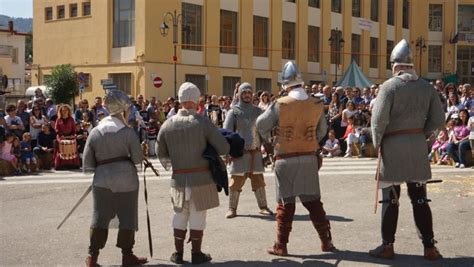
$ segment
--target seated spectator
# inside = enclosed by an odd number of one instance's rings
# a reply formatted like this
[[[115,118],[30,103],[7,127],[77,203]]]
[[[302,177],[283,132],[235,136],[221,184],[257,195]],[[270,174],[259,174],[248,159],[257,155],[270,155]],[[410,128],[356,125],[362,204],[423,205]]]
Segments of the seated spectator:
[[[12,152],[13,148],[13,143],[16,136],[12,133],[10,132],[5,134],[5,141],[0,144],[1,148],[0,160],[1,159],[2,159],[9,162],[15,170],[15,175],[20,175],[21,171],[19,167],[17,158],[15,156]]]
[[[46,116],[47,116],[49,120],[54,121],[56,120],[58,116],[57,115],[57,111],[56,107],[53,102],[52,99],[48,98],[45,102],[46,108]]]
[[[342,154],[341,147],[340,147],[338,139],[336,139],[335,131],[334,130],[330,130],[328,134],[328,138],[322,148],[322,156],[330,158],[334,156],[338,156]]]
[[[42,130],[38,135],[37,144],[35,148],[34,146],[33,152],[38,156],[43,156],[47,154],[53,154],[55,146],[54,146],[56,138],[56,133],[52,132],[49,126],[50,125],[45,124],[43,125],[42,126]]]
[[[448,163],[447,162],[447,158],[448,154],[447,151],[447,147],[449,143],[448,133],[447,128],[440,130],[438,134],[437,135],[436,139],[432,146],[431,151],[429,155],[429,160],[433,162],[434,154],[437,153],[439,157],[437,162],[435,162],[439,165]]]
[[[217,95],[213,95],[211,98],[211,102],[208,106],[207,109],[207,113],[209,116],[209,118],[213,124],[217,127],[222,127],[223,122],[222,117],[222,110],[219,104],[219,103]]]
[[[30,125],[31,143],[32,147],[35,147],[37,143],[37,137],[38,135],[41,131],[42,125],[49,123],[47,117],[43,115],[42,110],[39,106],[34,106],[32,110],[32,113],[30,119]]]
[[[22,121],[20,117],[16,116],[16,106],[14,105],[9,105],[6,110],[6,111],[8,115],[6,117],[5,115],[5,120],[7,128],[6,127],[7,132],[10,132],[20,138],[22,135],[25,129]]]
[[[352,116],[351,116],[347,118],[347,123],[348,123],[345,134],[344,134],[343,138],[347,144],[347,148],[344,157],[351,157],[352,155],[352,150],[351,145],[359,142],[359,138],[361,130],[361,127],[359,126],[354,125],[354,121]]]
[[[448,153],[455,163],[455,168],[465,168],[466,162],[465,156],[465,152],[470,149],[470,143],[469,139],[470,131],[467,126],[469,118],[467,110],[461,110],[459,113],[459,117],[457,114],[453,114],[452,117],[458,117],[455,126],[454,125],[453,133],[450,137],[449,143],[447,149]]]
[[[20,144],[21,148],[21,159],[23,166],[24,171],[30,173],[32,170],[37,171],[38,169],[37,161],[33,153],[32,148],[31,141],[31,137],[30,133],[26,132],[23,135],[23,139]],[[32,165],[34,165],[35,169],[32,168]]]
[[[79,158],[80,156],[82,159],[82,155],[86,141],[88,136],[88,131],[82,126],[87,126],[80,122],[76,122],[76,134],[77,146],[77,150],[79,154]]]
[[[449,96],[448,101],[448,105],[447,110],[448,114],[459,113],[459,111],[465,108],[461,102],[460,103],[459,96],[455,93],[451,93]]]
[[[5,141],[6,129],[6,125],[4,117],[0,116],[0,144]]]
[[[12,154],[16,157],[17,165],[18,163],[18,167],[21,171],[22,164],[21,157],[22,153],[21,148],[21,143],[19,138],[15,136],[14,139],[12,147]]]

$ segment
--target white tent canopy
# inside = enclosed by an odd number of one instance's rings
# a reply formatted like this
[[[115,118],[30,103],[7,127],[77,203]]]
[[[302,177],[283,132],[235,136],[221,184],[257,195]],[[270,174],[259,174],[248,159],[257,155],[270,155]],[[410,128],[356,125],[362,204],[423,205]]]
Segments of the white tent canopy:
[[[43,85],[38,85],[40,86],[32,86],[28,87],[26,91],[25,92],[25,96],[31,96],[31,97],[35,96],[35,92],[37,88],[40,88],[42,90],[43,94],[43,95],[47,95],[49,88],[47,86]]]

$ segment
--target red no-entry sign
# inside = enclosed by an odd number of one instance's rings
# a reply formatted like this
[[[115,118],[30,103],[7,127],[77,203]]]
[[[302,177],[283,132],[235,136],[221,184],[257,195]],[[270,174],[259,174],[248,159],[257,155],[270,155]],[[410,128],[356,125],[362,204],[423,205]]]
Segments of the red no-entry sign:
[[[162,86],[163,82],[161,78],[159,77],[155,77],[153,81],[154,87],[159,88]]]

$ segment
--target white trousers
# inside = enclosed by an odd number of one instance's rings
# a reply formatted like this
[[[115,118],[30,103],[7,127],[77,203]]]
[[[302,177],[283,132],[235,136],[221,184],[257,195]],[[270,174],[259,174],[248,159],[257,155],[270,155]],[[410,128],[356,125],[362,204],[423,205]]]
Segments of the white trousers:
[[[352,133],[350,133],[347,138],[347,144],[349,145],[354,143],[358,143],[359,141],[359,137]]]
[[[175,212],[172,220],[172,224],[173,228],[182,230],[186,230],[189,224],[189,230],[204,230],[206,225],[206,214],[207,214],[206,210],[202,211],[197,211],[194,204],[192,197],[190,200],[186,200],[183,205],[183,208],[181,212]]]

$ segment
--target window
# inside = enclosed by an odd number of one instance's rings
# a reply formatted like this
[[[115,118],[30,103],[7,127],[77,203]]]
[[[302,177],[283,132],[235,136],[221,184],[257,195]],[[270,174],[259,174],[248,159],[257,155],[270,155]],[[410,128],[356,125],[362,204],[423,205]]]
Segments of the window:
[[[240,77],[223,76],[223,95],[233,97],[235,86],[235,84],[240,82]]]
[[[442,4],[430,4],[429,7],[429,30],[431,31],[435,31],[439,32],[442,31],[442,16],[443,8]]]
[[[65,6],[63,5],[59,5],[61,6],[57,6],[57,19],[63,19],[65,16]]]
[[[52,7],[46,7],[45,10],[45,20],[52,20],[53,18],[53,11]]]
[[[320,8],[320,0],[309,0],[308,2],[308,6],[316,8]]]
[[[182,40],[183,44],[182,48],[190,50],[202,51],[202,6],[186,3],[182,3],[182,14],[183,18],[185,18],[183,31],[182,32]]]
[[[296,38],[295,31],[295,23],[283,21],[282,40],[282,58],[285,59],[295,59],[295,42]]]
[[[254,26],[253,39],[253,56],[266,57],[268,57],[268,18],[264,17],[256,16],[254,16],[254,21],[253,28]]]
[[[371,20],[374,21],[378,21],[378,15],[379,5],[379,1],[377,0],[371,0]]]
[[[442,46],[440,45],[429,45],[428,48],[428,72],[442,72]]]
[[[371,37],[370,40],[370,68],[378,68],[378,38]]]
[[[354,60],[359,66],[360,64],[360,52],[361,40],[361,36],[358,34],[352,34],[351,39],[351,46],[352,60]]]
[[[390,59],[391,53],[394,47],[394,41],[390,40],[387,40],[386,51],[386,69],[391,70],[391,64]]]
[[[462,40],[468,41],[465,35],[474,33],[474,5],[459,5],[458,10],[458,30],[463,34],[459,34],[463,36],[465,38],[459,38]]]
[[[131,73],[118,73],[114,74],[109,74],[109,78],[111,78],[113,82],[117,87],[120,90],[129,95],[131,95],[132,81],[132,77]]]
[[[341,0],[331,0],[331,11],[337,13],[341,13],[342,9],[342,7]]]
[[[390,25],[394,25],[395,8],[394,4],[394,0],[388,0],[387,17],[387,24]]]
[[[295,3],[296,3],[296,0],[286,0],[286,2]]]
[[[342,61],[340,59],[341,55],[340,54],[342,50],[342,47],[343,43],[341,43],[342,37],[342,31],[331,30],[331,40],[332,40],[330,45],[331,53],[331,64],[338,64]]]
[[[114,0],[113,5],[114,3],[113,30],[113,48],[121,47],[125,47],[134,46],[135,42],[135,0]]]
[[[196,85],[199,89],[201,93],[201,95],[206,95],[207,92],[205,75],[186,74],[185,76],[185,80],[186,82],[190,82]]]
[[[69,7],[69,12],[70,10],[69,17],[73,18],[71,17],[77,17],[78,13],[78,11],[77,4],[70,4]]]
[[[83,10],[82,15],[85,16],[90,16],[91,14],[91,3],[89,2],[84,2],[82,5]]]
[[[12,63],[14,64],[18,64],[19,63],[18,58],[18,49],[17,47],[13,47],[11,50]]]
[[[267,78],[256,78],[256,91],[260,90],[263,91],[271,92],[272,87],[271,83],[271,79]]]
[[[237,54],[237,12],[235,12],[224,10],[219,11],[221,15],[220,19],[221,21],[220,40],[220,52],[223,53]]]
[[[361,0],[352,0],[352,16],[355,17],[361,17]]]
[[[409,4],[408,0],[403,0],[403,13],[402,24],[403,28],[408,29],[409,29]]]
[[[308,61],[313,62],[319,62],[320,60],[320,51],[319,47],[320,39],[320,28],[318,27],[312,26],[308,26]]]

